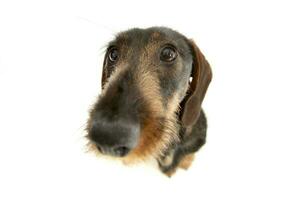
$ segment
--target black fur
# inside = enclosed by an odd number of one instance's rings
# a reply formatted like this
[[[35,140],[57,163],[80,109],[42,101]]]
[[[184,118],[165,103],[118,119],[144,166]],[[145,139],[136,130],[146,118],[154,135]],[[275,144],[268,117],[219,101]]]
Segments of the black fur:
[[[145,54],[144,47],[152,41],[161,45],[152,50],[152,55],[146,55],[147,59],[147,63],[151,63],[152,68],[150,70],[154,71],[158,76],[160,89],[160,95],[164,100],[163,104],[166,109],[168,101],[176,92],[180,94],[181,105],[185,104],[186,90],[192,71],[194,55],[192,52],[188,39],[180,33],[165,27],[153,27],[146,29],[140,29],[136,28],[120,33],[115,40],[108,44],[108,51],[112,48],[117,47],[120,55],[119,59],[130,66],[127,71],[122,72],[120,76],[116,77],[114,84],[109,84],[107,90],[107,94],[100,97],[92,110],[90,118],[89,138],[98,145],[100,151],[116,156],[124,156],[132,149],[136,146],[140,136],[138,132],[141,130],[140,124],[147,118],[148,110],[146,105],[139,102],[142,95],[138,85],[132,80],[135,74],[145,63],[139,59]],[[177,168],[181,160],[186,156],[197,151],[205,144],[207,124],[203,109],[195,125],[188,130],[179,123],[179,134],[180,139],[179,143],[174,141],[161,158],[157,158],[161,172],[168,173]],[[161,61],[159,56],[161,51],[166,45],[171,45],[175,47],[177,51],[178,57],[175,61],[170,63]],[[110,62],[106,53],[103,69],[102,84],[103,89],[107,80],[114,71],[118,64]],[[166,164],[164,161],[170,155],[172,161]],[[152,37],[157,32],[160,36],[153,41]],[[182,112],[179,112],[177,117],[180,122]],[[164,119],[160,121],[163,130]],[[114,153],[116,147],[121,152]],[[126,150],[124,154],[124,147]]]

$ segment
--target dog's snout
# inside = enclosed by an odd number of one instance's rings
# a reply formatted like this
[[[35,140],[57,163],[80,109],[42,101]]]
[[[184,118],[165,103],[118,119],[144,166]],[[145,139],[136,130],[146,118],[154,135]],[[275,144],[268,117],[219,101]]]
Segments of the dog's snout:
[[[127,155],[132,149],[136,147],[138,142],[140,129],[138,122],[133,122],[127,119],[119,119],[109,120],[102,117],[97,117],[99,118],[94,119],[92,123],[91,129],[89,131],[89,136],[91,140],[95,143],[98,149],[101,153],[119,157],[123,157]]]

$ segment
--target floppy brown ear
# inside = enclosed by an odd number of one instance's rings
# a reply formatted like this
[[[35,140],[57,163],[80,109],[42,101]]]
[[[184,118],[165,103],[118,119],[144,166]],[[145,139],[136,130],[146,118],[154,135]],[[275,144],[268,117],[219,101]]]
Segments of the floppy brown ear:
[[[194,125],[199,117],[201,110],[201,105],[205,96],[208,87],[211,81],[212,77],[212,71],[209,64],[200,50],[195,43],[191,40],[189,40],[189,44],[193,55],[193,66],[191,75],[192,79],[188,93],[184,101],[184,105],[182,105],[183,110],[182,119],[183,126],[186,127]]]

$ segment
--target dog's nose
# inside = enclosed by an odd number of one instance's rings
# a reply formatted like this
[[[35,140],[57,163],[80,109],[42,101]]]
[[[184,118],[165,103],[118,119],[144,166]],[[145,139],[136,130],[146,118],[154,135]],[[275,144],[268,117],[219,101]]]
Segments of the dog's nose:
[[[101,118],[98,118],[93,120],[92,126],[89,132],[89,136],[92,141],[97,145],[98,150],[104,154],[106,154],[119,157],[123,157],[127,155],[132,149],[136,147],[138,142],[140,129],[139,124],[125,119],[109,120]]]

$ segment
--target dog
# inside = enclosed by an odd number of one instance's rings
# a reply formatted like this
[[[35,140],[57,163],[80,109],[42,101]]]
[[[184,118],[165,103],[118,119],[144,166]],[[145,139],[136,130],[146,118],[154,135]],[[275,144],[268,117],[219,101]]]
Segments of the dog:
[[[212,71],[209,64],[195,43],[176,31],[166,27],[152,27],[145,29],[135,28],[119,33],[113,41],[109,42],[103,63],[102,78],[102,92],[90,111],[87,127],[87,138],[92,149],[102,154],[120,158],[126,163],[146,160],[151,157],[156,159],[160,170],[165,174],[169,176],[173,175],[178,168],[188,169],[192,162],[194,155],[206,142],[207,121],[201,105],[212,78]]]

